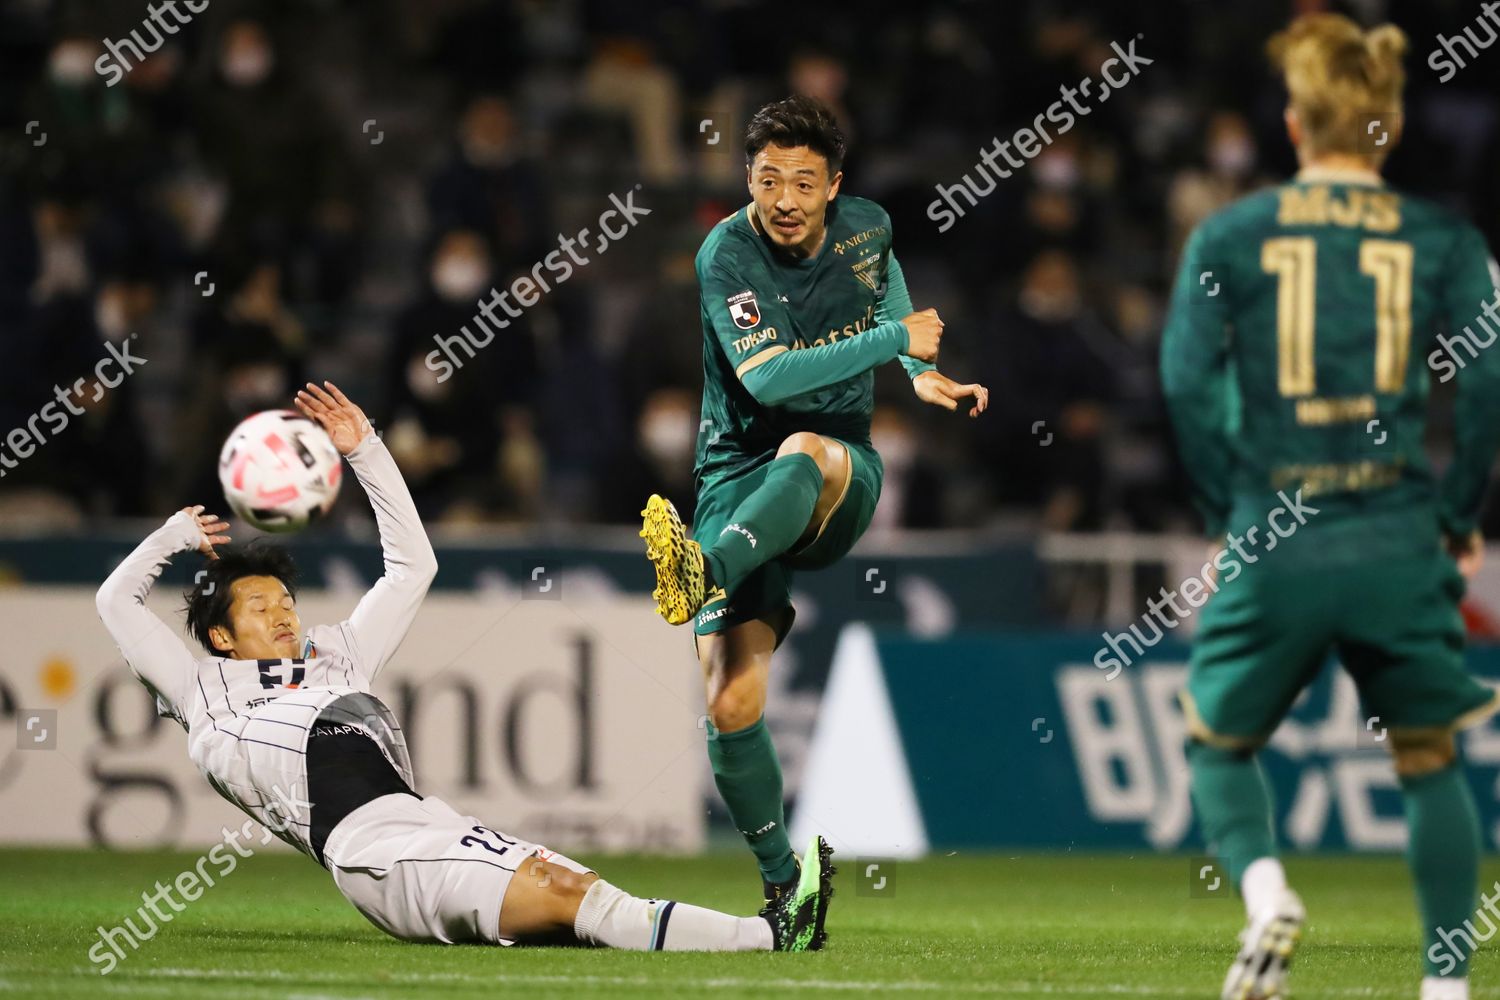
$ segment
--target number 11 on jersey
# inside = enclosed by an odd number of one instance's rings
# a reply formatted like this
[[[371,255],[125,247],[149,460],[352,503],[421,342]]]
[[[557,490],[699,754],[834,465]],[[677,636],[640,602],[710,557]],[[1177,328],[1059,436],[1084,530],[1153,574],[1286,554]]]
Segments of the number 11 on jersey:
[[[1278,278],[1277,307],[1278,389],[1284,397],[1312,396],[1316,390],[1314,355],[1317,246],[1313,237],[1278,237],[1263,242],[1261,258],[1262,270]],[[1360,243],[1359,264],[1361,273],[1371,277],[1375,284],[1375,348],[1374,383],[1377,393],[1399,393],[1404,388],[1410,348],[1414,249],[1409,243],[1368,238]]]

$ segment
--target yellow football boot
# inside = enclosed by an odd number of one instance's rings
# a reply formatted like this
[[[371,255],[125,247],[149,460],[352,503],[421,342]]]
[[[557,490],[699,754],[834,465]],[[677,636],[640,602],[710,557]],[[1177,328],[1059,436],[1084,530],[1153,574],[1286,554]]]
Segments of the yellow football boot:
[[[704,604],[705,592],[703,555],[700,545],[687,537],[687,531],[674,506],[660,495],[653,494],[642,512],[643,524],[639,534],[646,542],[647,555],[656,569],[657,583],[652,595],[658,604],[656,610],[671,624],[678,625],[689,622]]]

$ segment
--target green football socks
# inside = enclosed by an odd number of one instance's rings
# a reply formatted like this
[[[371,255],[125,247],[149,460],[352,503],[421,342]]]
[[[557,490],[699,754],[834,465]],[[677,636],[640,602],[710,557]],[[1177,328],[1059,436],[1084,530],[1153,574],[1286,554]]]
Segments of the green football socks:
[[[1259,857],[1275,857],[1274,812],[1270,790],[1264,774],[1252,753],[1216,748],[1193,740],[1189,745],[1187,754],[1191,770],[1192,797],[1203,835],[1211,851],[1218,856],[1233,884],[1239,886],[1246,868]]]
[[[1480,838],[1479,822],[1471,791],[1457,761],[1436,772],[1400,779],[1409,831],[1407,858],[1415,884],[1423,932],[1423,964],[1426,976],[1465,976],[1469,957],[1479,942],[1494,935],[1495,927],[1488,913],[1476,912]]]
[[[738,505],[730,522],[714,541],[705,540],[704,559],[711,583],[731,593],[755,569],[791,548],[807,528],[823,486],[823,478],[815,459],[803,453],[794,453],[773,460],[760,486]]]
[[[707,726],[709,757],[716,784],[733,821],[757,859],[764,881],[777,883],[787,881],[797,874],[797,864],[785,826],[782,771],[763,717],[749,727],[729,733],[719,732],[710,721]]]

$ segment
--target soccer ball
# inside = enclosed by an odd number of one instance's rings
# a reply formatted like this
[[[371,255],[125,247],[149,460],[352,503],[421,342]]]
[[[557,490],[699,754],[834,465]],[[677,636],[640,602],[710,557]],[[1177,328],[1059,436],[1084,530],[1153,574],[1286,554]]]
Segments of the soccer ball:
[[[328,434],[316,422],[292,410],[272,410],[255,413],[240,423],[230,434],[222,447],[219,460],[219,478],[228,504],[236,515],[265,532],[295,532],[329,511],[337,497],[342,476],[342,459]]]

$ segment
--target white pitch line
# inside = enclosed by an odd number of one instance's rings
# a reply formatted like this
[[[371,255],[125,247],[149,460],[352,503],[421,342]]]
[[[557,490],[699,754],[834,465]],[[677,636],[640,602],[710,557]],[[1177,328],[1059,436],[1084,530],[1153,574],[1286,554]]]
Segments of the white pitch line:
[[[285,987],[268,985],[260,987],[248,986],[237,987],[245,995],[268,995],[278,1000],[380,1000],[366,992],[354,994],[332,993],[285,992]],[[134,995],[141,994],[159,996],[162,985],[158,983],[121,981],[119,977],[102,977],[91,989],[114,995]],[[65,993],[70,996],[76,996],[76,985],[73,981],[50,978],[44,983],[26,983],[25,988],[33,995],[50,995]],[[0,979],[0,994],[20,991],[24,984],[11,980]],[[354,989],[367,990],[369,984],[358,984]]]
[[[660,977],[505,973],[478,975],[462,973],[391,973],[382,974],[382,985],[394,986],[432,984],[446,982],[486,987],[515,986],[599,986],[712,990],[721,989],[816,991],[856,991],[874,993],[931,993],[1015,996],[1079,996],[1096,995],[1201,997],[1204,990],[1185,986],[1022,982],[988,984],[918,980],[864,982],[843,980],[782,978],[776,979],[734,977],[682,978],[667,974]],[[264,980],[289,979],[336,987],[347,983],[350,989],[369,990],[373,984],[335,973],[201,969],[168,967],[125,971],[109,978],[132,978]],[[1320,990],[1318,995],[1355,998],[1410,997],[1410,987],[1349,987]],[[1473,996],[1500,997],[1500,989],[1474,989]],[[77,972],[97,976],[93,969],[75,968]]]

